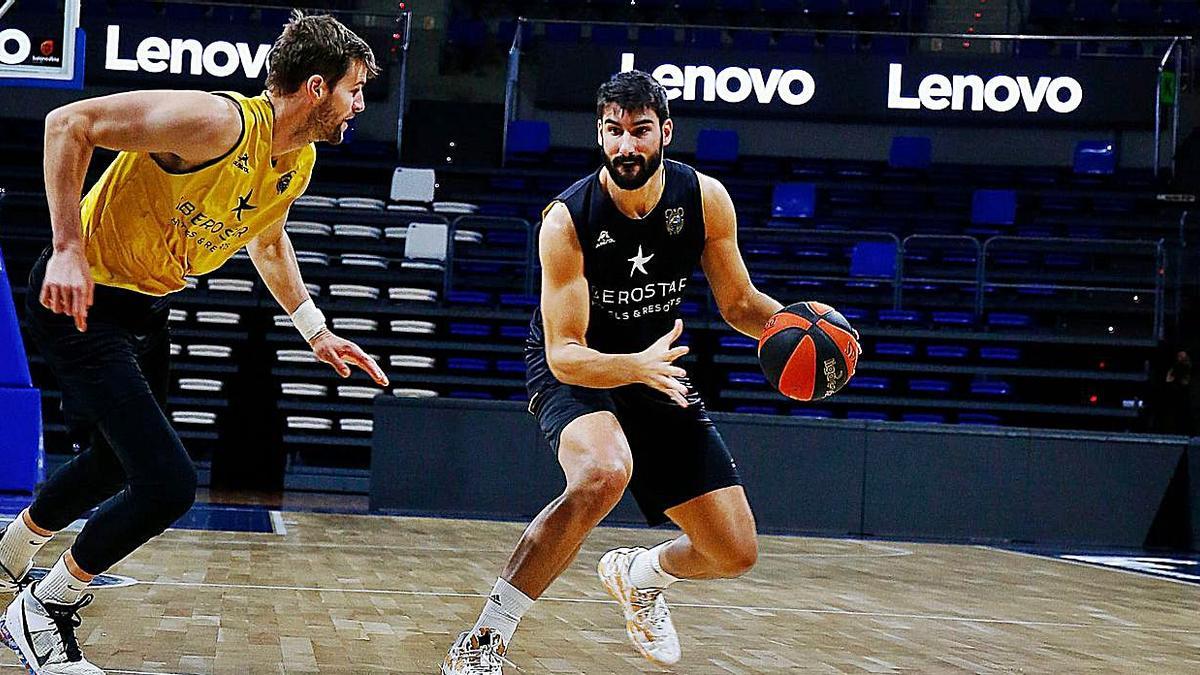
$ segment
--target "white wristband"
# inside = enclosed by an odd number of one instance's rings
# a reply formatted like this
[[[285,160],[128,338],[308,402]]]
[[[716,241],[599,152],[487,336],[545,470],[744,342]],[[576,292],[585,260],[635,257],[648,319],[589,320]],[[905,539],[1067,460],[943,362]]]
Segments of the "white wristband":
[[[305,340],[310,341],[326,329],[326,319],[324,315],[316,306],[311,298],[300,305],[291,315],[292,322]]]

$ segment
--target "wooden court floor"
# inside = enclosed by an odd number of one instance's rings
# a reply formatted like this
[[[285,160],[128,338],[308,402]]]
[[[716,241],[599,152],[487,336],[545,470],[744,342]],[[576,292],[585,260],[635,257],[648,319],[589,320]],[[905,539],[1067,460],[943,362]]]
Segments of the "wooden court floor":
[[[654,667],[628,647],[617,611],[594,579],[594,560],[612,545],[654,544],[668,535],[661,531],[600,529],[587,541],[579,559],[524,619],[509,656],[526,673],[616,674],[666,672],[685,674],[1039,672],[1200,673],[1200,587],[982,547],[781,537],[764,537],[759,565],[745,579],[676,585],[669,592],[683,647],[683,661],[670,671]],[[98,590],[78,635],[88,658],[112,673],[434,673],[453,636],[471,625],[503,561],[522,528],[521,524],[430,519],[284,513],[286,535],[171,530],[112,570],[140,581],[135,586]],[[18,672],[15,658],[3,649],[0,672]],[[48,547],[60,550],[71,537],[65,534]],[[49,549],[38,564],[53,562]]]

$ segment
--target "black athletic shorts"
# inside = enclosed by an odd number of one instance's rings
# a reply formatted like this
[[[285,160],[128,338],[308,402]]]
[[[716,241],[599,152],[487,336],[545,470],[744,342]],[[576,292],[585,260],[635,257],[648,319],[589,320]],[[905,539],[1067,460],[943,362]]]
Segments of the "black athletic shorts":
[[[664,395],[644,385],[629,385],[613,389],[596,389],[563,384],[552,377],[539,379],[544,383],[539,390],[531,394],[529,409],[535,416],[551,448],[557,455],[561,433],[568,424],[580,416],[605,410],[615,415],[626,436],[633,458],[633,472],[629,488],[649,524],[655,526],[667,522],[666,510],[712,491],[741,484],[736,465],[698,395],[689,395],[690,407],[684,408],[672,402]]]

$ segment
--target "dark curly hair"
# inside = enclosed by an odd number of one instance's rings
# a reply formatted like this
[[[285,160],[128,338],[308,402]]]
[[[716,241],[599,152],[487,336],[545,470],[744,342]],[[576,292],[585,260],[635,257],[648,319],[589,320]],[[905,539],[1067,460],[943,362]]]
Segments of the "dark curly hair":
[[[667,94],[661,84],[651,74],[638,70],[632,70],[615,74],[598,88],[596,100],[596,113],[598,118],[602,118],[606,107],[613,103],[624,111],[652,110],[657,114],[660,124],[670,118]]]
[[[345,76],[354,61],[360,61],[365,65],[368,78],[373,78],[380,72],[370,45],[331,15],[307,15],[296,9],[269,52],[266,86],[269,90],[283,94],[291,94],[298,90],[309,77],[315,74],[320,75],[332,88]]]

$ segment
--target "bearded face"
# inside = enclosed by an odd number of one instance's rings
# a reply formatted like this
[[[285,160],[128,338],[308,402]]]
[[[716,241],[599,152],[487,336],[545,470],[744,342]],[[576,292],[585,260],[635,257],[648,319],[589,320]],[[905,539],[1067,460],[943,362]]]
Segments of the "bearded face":
[[[654,111],[644,110],[625,111],[611,104],[598,123],[599,143],[603,151],[605,166],[614,185],[622,190],[635,190],[644,186],[662,165],[664,147],[669,143],[671,128],[670,119],[661,125]]]

